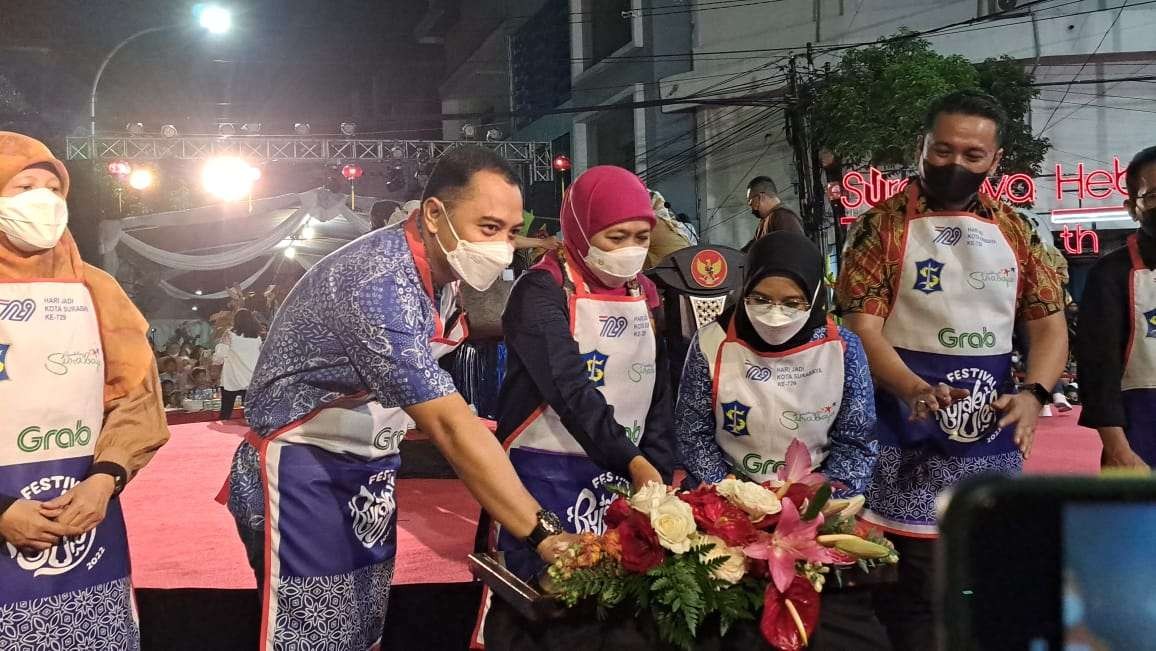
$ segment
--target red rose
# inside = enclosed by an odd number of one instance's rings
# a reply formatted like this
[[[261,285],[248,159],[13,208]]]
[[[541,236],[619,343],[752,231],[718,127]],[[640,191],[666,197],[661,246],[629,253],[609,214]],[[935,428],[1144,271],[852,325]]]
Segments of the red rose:
[[[646,515],[632,509],[630,515],[613,530],[618,534],[621,551],[621,562],[624,569],[634,573],[645,573],[661,564],[665,559],[666,553],[660,544],[657,536]]]
[[[713,486],[702,485],[693,490],[679,493],[677,497],[691,506],[697,524],[700,528],[704,528],[714,521],[722,511],[723,507],[729,504],[722,496],[718,494]]]
[[[616,527],[629,517],[632,511],[631,507],[628,500],[622,497],[617,497],[608,507],[603,517],[604,523],[607,528],[611,528]]]
[[[820,597],[808,580],[797,575],[785,593],[779,592],[773,581],[768,582],[765,594],[763,614],[760,623],[760,629],[764,638],[772,647],[785,651],[799,651],[806,648],[816,627],[819,615]],[[787,605],[788,599],[801,620],[805,633],[800,631],[795,619]]]
[[[731,547],[741,547],[755,539],[756,530],[746,513],[717,493],[713,487],[701,486],[693,491],[680,493],[678,497],[691,506],[698,527],[706,533],[717,536],[722,539]]]
[[[804,501],[812,498],[817,491],[818,487],[813,487],[800,483],[795,483],[790,485],[782,499],[790,499],[795,505],[802,505]]]

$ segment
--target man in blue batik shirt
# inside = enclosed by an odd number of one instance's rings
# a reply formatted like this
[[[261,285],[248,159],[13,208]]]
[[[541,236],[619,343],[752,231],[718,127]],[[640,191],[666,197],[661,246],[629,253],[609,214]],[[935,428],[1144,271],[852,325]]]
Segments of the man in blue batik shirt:
[[[398,446],[407,429],[416,425],[437,445],[481,504],[509,530],[549,558],[565,541],[555,515],[543,511],[520,483],[499,444],[472,413],[436,360],[464,341],[469,327],[456,299],[459,280],[484,292],[509,264],[522,219],[522,199],[517,177],[503,160],[483,147],[462,146],[442,156],[432,174],[419,207],[404,224],[371,232],[321,260],[292,290],[273,321],[247,395],[247,414],[252,430],[236,453],[230,478],[228,503],[262,590],[262,645],[266,647],[369,649],[380,640],[396,548],[395,476],[400,463]]]

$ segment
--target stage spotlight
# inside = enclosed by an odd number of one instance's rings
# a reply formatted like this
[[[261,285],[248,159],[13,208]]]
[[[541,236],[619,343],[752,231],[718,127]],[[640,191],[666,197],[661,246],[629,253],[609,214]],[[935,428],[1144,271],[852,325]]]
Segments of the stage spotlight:
[[[294,259],[297,253],[294,244],[291,243],[288,247],[284,249],[283,254],[285,258],[290,259]]]
[[[236,127],[234,123],[218,123],[218,131],[219,135],[224,136],[231,136],[235,135],[236,131]]]
[[[246,123],[242,125],[241,130],[242,133],[248,135],[256,135],[260,133],[261,127],[261,123]]]
[[[199,309],[197,305],[193,305],[191,308],[192,311],[198,311],[198,309]]]
[[[351,137],[355,135],[357,128],[356,122],[344,122],[340,124],[340,132],[347,137]]]
[[[199,289],[198,289],[194,291],[195,295],[199,296],[203,295],[203,290]]]
[[[302,136],[306,136],[310,134],[310,123],[296,123],[294,126],[294,131],[297,135]]]
[[[391,150],[391,154],[394,159],[400,159],[404,158],[405,152],[401,147],[393,147]]]
[[[128,182],[129,186],[138,191],[142,191],[152,186],[155,179],[154,173],[150,169],[140,168],[131,172],[128,177]]]
[[[494,142],[503,140],[505,137],[503,131],[497,128],[491,128],[486,131],[485,138],[488,141]]]
[[[469,123],[464,123],[461,128],[461,134],[464,139],[469,140],[475,140],[478,136],[478,128],[476,125]]]
[[[238,201],[251,193],[253,184],[260,176],[260,171],[239,158],[225,157],[209,159],[206,163],[202,173],[203,188],[209,193],[225,201]]]
[[[121,177],[122,179],[129,176],[133,170],[132,166],[128,162],[122,161],[113,161],[108,164],[107,169],[110,175]]]
[[[175,126],[170,124],[162,125],[160,132],[163,138],[173,138],[179,136],[179,131]]]
[[[312,239],[316,236],[316,232],[313,226],[309,225],[305,225],[302,229],[300,233],[302,239]]]
[[[125,126],[126,130],[129,134],[134,135],[142,135],[145,129],[143,123],[138,122],[136,123],[130,123]]]
[[[198,6],[199,12],[198,20],[201,26],[212,34],[222,34],[226,32],[231,28],[232,22],[232,16],[229,10],[217,5]]]

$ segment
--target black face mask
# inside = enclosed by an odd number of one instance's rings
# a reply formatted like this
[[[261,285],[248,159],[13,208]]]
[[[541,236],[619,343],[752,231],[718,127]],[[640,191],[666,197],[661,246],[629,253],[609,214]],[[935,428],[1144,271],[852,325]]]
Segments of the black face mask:
[[[957,164],[941,165],[933,165],[923,160],[921,179],[925,189],[931,197],[941,203],[948,204],[958,204],[966,201],[977,194],[984,181],[987,177],[986,173],[973,172]]]
[[[1156,208],[1155,208],[1139,213],[1139,228],[1151,238],[1156,239]]]

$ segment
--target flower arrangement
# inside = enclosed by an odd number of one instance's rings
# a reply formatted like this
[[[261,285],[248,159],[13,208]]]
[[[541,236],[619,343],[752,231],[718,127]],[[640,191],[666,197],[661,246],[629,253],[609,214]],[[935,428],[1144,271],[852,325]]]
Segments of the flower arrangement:
[[[545,589],[569,607],[593,600],[601,610],[633,602],[652,615],[662,638],[680,648],[691,650],[699,628],[707,617],[718,616],[721,636],[737,621],[759,619],[759,629],[768,644],[785,651],[805,648],[816,627],[824,582],[842,568],[857,566],[867,572],[879,564],[894,564],[898,559],[894,548],[879,532],[868,528],[856,518],[864,503],[863,497],[832,499],[836,485],[821,474],[811,472],[811,457],[805,445],[796,439],[775,479],[762,483],[733,478],[683,492],[652,482],[631,496],[621,491],[605,513],[605,534],[584,534],[549,566],[544,582]]]

